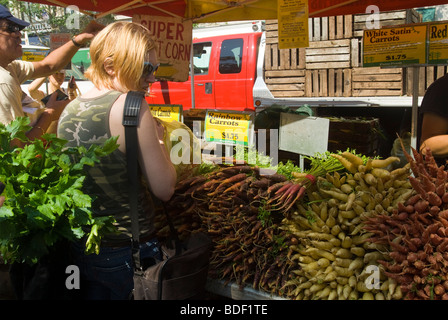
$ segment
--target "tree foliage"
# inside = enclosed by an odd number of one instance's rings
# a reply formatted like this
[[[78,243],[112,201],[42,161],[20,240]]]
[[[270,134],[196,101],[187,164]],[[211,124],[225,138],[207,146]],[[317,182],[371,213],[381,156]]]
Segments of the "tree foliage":
[[[67,33],[74,35],[81,32],[94,17],[57,6],[48,5],[16,0],[0,0],[0,4],[6,6],[17,17],[31,23],[31,25],[25,29],[30,35],[37,35],[42,46],[49,46],[49,40],[46,36],[50,33]],[[112,15],[108,15],[97,20],[97,22],[106,25],[115,21],[115,17]],[[38,30],[34,24],[41,22],[51,27],[47,32],[38,32]],[[70,23],[75,18],[80,22],[74,25]]]

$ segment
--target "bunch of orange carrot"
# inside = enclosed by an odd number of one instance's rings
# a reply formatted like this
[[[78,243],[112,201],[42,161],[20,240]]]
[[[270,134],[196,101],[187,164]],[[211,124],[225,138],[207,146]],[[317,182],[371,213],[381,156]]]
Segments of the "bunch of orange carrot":
[[[389,260],[378,261],[385,267],[385,274],[394,279],[400,284],[405,299],[442,300],[448,300],[448,251],[448,200],[447,191],[448,173],[444,170],[444,166],[438,166],[430,150],[426,150],[425,155],[412,148],[413,157],[405,152],[408,161],[414,176],[408,177],[415,193],[405,202],[398,204],[398,208],[390,215],[379,215],[366,221],[366,229],[375,234],[369,240],[370,242],[390,245]]]

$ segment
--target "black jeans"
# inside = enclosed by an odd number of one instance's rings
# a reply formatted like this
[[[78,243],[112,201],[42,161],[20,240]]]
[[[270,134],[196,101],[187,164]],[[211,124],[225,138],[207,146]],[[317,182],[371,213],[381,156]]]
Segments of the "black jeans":
[[[74,260],[74,264],[79,267],[81,276],[80,291],[83,299],[94,300],[127,300],[133,289],[133,271],[132,252],[131,247],[112,248],[104,247],[101,248],[99,255],[93,254],[87,255],[84,253],[85,247],[79,243],[72,245],[72,253]],[[148,261],[152,263],[161,256],[157,239],[153,239],[140,245],[140,249],[142,264]]]

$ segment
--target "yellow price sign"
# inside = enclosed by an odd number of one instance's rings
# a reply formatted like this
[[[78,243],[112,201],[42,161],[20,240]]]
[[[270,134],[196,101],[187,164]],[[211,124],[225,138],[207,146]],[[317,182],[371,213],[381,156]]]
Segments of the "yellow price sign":
[[[448,23],[435,23],[428,26],[429,30],[428,31],[429,35],[428,40],[428,64],[448,64]]]
[[[182,120],[182,105],[174,105],[150,104],[149,107],[153,116],[161,119],[164,120],[170,121],[175,120],[181,122]]]
[[[421,64],[425,64],[427,59],[426,50],[427,25],[410,25],[399,27],[390,27],[379,29],[372,29],[364,30],[363,45],[363,67],[384,66],[401,66]]]
[[[279,49],[307,47],[309,46],[309,40],[308,21],[309,15],[308,4],[308,0],[277,0],[278,23],[278,27]]]
[[[226,144],[238,144],[248,146],[249,142],[249,131],[251,122],[251,118],[250,114],[207,111],[205,119],[205,140],[208,142],[216,142]]]

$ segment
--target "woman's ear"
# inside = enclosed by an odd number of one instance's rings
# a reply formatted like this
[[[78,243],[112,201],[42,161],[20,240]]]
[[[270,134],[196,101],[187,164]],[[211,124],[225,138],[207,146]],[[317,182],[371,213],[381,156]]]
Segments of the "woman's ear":
[[[115,76],[115,72],[113,64],[113,60],[110,58],[106,58],[103,64],[104,68],[106,72],[109,76],[113,77]]]

